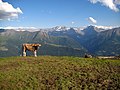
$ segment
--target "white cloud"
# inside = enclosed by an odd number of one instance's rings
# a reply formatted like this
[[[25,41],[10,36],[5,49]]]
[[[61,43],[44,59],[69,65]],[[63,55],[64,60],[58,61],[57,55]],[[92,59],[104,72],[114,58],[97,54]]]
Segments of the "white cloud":
[[[96,24],[97,22],[94,18],[90,17],[86,19],[88,20],[88,21],[93,24]]]
[[[110,29],[118,27],[116,26],[102,26],[94,25],[95,27],[107,30]]]
[[[116,12],[120,11],[118,10],[120,9],[116,6],[119,4],[120,4],[120,0],[89,0],[90,2],[94,4],[98,2],[101,3],[103,4],[101,5],[103,5],[110,8],[112,10]]]
[[[120,0],[115,0],[115,2],[114,0],[115,4],[120,5]]]
[[[0,1],[0,20],[7,20],[11,21],[9,20],[18,18],[18,15],[23,13],[19,7],[15,8],[10,4],[8,2],[4,2],[1,0]]]
[[[74,20],[73,22],[72,20],[71,24],[75,24]]]

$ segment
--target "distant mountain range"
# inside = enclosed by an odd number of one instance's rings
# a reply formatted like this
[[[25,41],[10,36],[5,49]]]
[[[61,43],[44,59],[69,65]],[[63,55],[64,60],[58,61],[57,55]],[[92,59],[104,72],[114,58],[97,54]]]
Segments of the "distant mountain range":
[[[56,27],[44,29],[28,28],[23,28],[5,29],[0,29],[0,57],[11,56],[17,56],[21,55],[21,45],[24,43],[41,43],[42,45],[39,50],[38,53],[38,55],[45,55],[70,56],[84,56],[85,53],[89,53],[93,55],[119,55],[120,53],[120,27],[115,28],[107,27],[103,27],[91,26],[80,28],[70,28],[63,26],[58,26]],[[27,53],[30,54],[31,56],[31,53]]]

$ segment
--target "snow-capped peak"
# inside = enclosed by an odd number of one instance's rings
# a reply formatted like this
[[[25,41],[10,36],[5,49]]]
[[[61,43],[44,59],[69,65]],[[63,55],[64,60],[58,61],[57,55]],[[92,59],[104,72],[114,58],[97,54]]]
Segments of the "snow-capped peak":
[[[34,32],[40,30],[34,27],[13,27],[9,26],[7,27],[0,27],[0,29],[14,29],[16,31],[25,31]]]
[[[32,27],[16,27],[8,26],[6,27],[0,27],[2,29],[36,29],[38,28]]]
[[[62,31],[70,29],[70,28],[63,26],[57,26],[53,28],[54,30],[58,31]]]

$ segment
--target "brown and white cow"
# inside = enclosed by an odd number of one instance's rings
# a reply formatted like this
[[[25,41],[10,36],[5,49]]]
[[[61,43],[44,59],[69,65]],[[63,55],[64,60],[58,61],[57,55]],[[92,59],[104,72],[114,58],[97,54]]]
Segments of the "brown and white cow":
[[[29,50],[27,51],[32,51],[33,52],[35,57],[37,57],[37,51],[39,46],[41,46],[41,44],[22,44],[22,52],[23,54],[21,55],[26,56],[26,51]]]

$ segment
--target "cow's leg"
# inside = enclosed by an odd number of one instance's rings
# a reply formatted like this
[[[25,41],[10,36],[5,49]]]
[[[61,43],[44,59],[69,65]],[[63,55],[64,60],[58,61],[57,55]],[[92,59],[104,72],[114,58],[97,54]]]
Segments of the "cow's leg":
[[[26,56],[26,48],[24,44],[22,46],[22,56]]]
[[[37,57],[37,53],[38,52],[34,51],[34,56]]]
[[[23,56],[26,56],[26,52],[24,50],[23,52]]]

